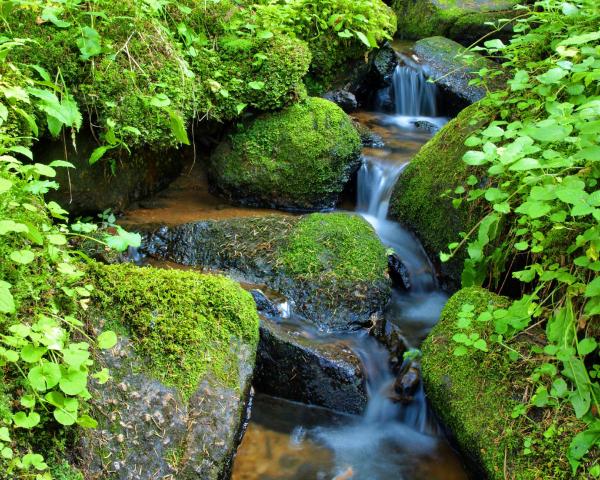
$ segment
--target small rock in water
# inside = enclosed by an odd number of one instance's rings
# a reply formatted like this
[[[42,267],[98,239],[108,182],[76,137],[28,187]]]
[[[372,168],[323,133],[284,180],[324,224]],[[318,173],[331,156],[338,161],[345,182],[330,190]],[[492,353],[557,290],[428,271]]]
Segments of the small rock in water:
[[[250,291],[257,306],[257,310],[261,313],[268,316],[275,317],[279,315],[279,311],[275,305],[268,298],[262,291],[257,289],[254,289]]]
[[[417,389],[420,382],[420,371],[418,365],[412,361],[405,370],[398,375],[394,385],[394,389],[398,395],[398,400],[404,403],[412,402],[413,396]]]
[[[438,131],[440,127],[431,122],[430,122],[426,120],[418,120],[414,122],[414,124],[417,129],[425,131],[430,133],[434,133]]]
[[[334,91],[330,91],[323,94],[323,98],[332,102],[336,104],[346,112],[350,112],[355,111],[358,107],[358,103],[356,98],[354,94],[346,90],[338,90]]]
[[[399,285],[406,290],[410,290],[412,286],[408,269],[399,256],[395,253],[388,256],[388,265],[390,276],[395,285],[396,284]]]

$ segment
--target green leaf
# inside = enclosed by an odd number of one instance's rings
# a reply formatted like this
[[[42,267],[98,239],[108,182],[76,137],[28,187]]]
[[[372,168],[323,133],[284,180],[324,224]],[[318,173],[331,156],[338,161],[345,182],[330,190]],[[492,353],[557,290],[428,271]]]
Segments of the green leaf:
[[[568,74],[568,72],[560,67],[556,67],[549,70],[545,73],[536,77],[541,83],[546,84],[556,84]]]
[[[32,344],[27,344],[21,351],[21,357],[25,362],[30,363],[38,363],[47,351],[47,348],[43,347],[37,347]]]
[[[31,466],[40,471],[47,469],[48,467],[44,460],[43,456],[39,454],[29,453],[22,457],[22,462],[23,466],[27,469]]]
[[[261,31],[260,30],[257,34],[257,38],[262,39],[269,39],[273,37],[274,36],[273,32],[265,30]]]
[[[600,277],[597,277],[589,283],[586,288],[584,295],[587,297],[591,297],[600,296]]]
[[[81,53],[80,57],[83,61],[87,61],[94,56],[98,55],[102,52],[100,35],[93,27],[85,26],[80,30],[82,37],[78,39],[76,43],[79,48]]]
[[[15,312],[15,306],[14,299],[10,291],[11,285],[4,281],[0,280],[0,313],[10,314]]]
[[[117,336],[115,332],[111,330],[104,332],[98,336],[97,342],[98,344],[98,348],[103,349],[110,349],[114,347],[117,343]]]
[[[579,45],[591,42],[600,39],[600,31],[592,32],[574,36],[572,36],[560,42],[559,45],[564,46]]]
[[[90,165],[92,165],[99,161],[105,154],[108,151],[113,147],[107,146],[101,146],[94,149],[88,161]]]
[[[473,347],[485,352],[489,351],[488,350],[486,341],[482,339],[478,339],[473,343]]]
[[[190,143],[185,126],[184,120],[179,114],[175,112],[170,110],[169,113],[170,121],[170,125],[171,131],[175,137],[177,141],[181,143],[186,145],[190,145]]]
[[[79,394],[86,388],[87,384],[87,373],[80,370],[80,369],[71,367],[62,376],[59,382],[59,387],[65,394],[74,396]]]
[[[359,31],[355,30],[354,29],[354,33],[360,41],[364,44],[369,48],[373,48],[377,45],[372,45],[367,36],[363,33]]]
[[[261,81],[251,81],[253,82],[249,82],[248,85],[251,89],[256,90],[263,90],[265,86],[265,83]]]
[[[2,194],[6,192],[12,188],[13,182],[7,179],[1,178],[0,179],[0,194]]]
[[[24,265],[31,263],[35,258],[34,253],[30,250],[17,250],[10,253],[10,259],[17,263]]]
[[[84,428],[89,428],[93,429],[98,427],[98,422],[87,414],[85,414],[77,418],[77,424]]]
[[[544,202],[538,201],[527,201],[514,210],[517,212],[526,215],[533,219],[539,218],[549,213],[552,208],[550,204]]]
[[[597,347],[597,340],[591,337],[588,337],[578,342],[577,351],[580,356],[585,356],[593,352]]]
[[[42,392],[52,388],[57,385],[61,377],[61,371],[59,365],[51,362],[45,362],[45,363],[30,370],[27,376],[33,388]]]
[[[22,223],[17,223],[12,220],[0,220],[0,235],[4,235],[11,232],[18,233],[25,233],[29,231],[26,225]]]
[[[463,157],[463,161],[469,165],[476,166],[481,165],[487,162],[486,156],[483,152],[479,151],[467,151]]]
[[[577,418],[582,418],[589,410],[591,403],[591,387],[587,373],[587,371],[583,361],[575,357],[570,357],[569,359],[563,362],[564,366],[563,374],[575,383],[575,388],[571,393],[569,398],[574,409]]]
[[[11,442],[11,440],[8,429],[7,427],[0,427],[0,441],[7,442]]]
[[[574,475],[579,465],[579,462],[592,447],[600,442],[600,420],[595,419],[589,427],[575,436],[571,442],[567,454],[567,456],[572,467]]]
[[[13,422],[17,427],[26,429],[30,429],[38,425],[41,419],[39,414],[36,412],[30,412],[29,415],[24,412],[17,412],[13,417]]]

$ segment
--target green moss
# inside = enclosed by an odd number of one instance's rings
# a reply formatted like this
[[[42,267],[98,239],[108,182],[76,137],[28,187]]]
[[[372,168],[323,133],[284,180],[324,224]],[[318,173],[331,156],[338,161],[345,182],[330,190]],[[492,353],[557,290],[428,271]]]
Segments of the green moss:
[[[492,31],[492,26],[485,25],[486,22],[493,22],[499,19],[511,16],[510,8],[516,3],[509,0],[496,1],[492,0],[476,4],[455,0],[393,0],[392,6],[398,18],[397,34],[400,38],[409,39],[417,39],[440,35],[453,39],[466,39],[469,43]]]
[[[213,182],[229,197],[243,199],[250,203],[285,206],[299,209],[312,208],[316,205],[332,205],[341,192],[353,169],[357,166],[361,145],[360,138],[348,116],[334,103],[319,98],[308,98],[305,102],[291,106],[282,111],[260,117],[242,126],[225,141],[218,146],[211,158],[211,174]]]
[[[403,172],[396,185],[392,197],[390,208],[390,215],[414,232],[420,239],[423,245],[432,258],[438,258],[440,251],[447,251],[447,244],[460,240],[459,232],[468,231],[479,218],[480,208],[477,203],[463,202],[459,208],[454,208],[450,194],[459,186],[465,186],[468,176],[479,173],[462,162],[462,157],[468,149],[463,142],[484,122],[489,120],[489,112],[484,111],[478,103],[468,107],[439,131],[419,152]],[[458,283],[462,270],[464,259],[464,251],[460,251],[454,259],[443,265],[443,273]]]
[[[258,338],[258,317],[252,297],[236,283],[224,277],[211,275],[203,275],[192,271],[168,270],[121,265],[108,266],[96,265],[90,271],[99,290],[99,298],[105,314],[125,327],[133,339],[136,351],[148,360],[148,372],[166,385],[176,387],[187,397],[196,389],[202,376],[209,373],[224,384],[238,389],[237,357],[234,346],[237,340],[256,348]]]
[[[304,279],[341,280],[351,282],[375,281],[384,278],[387,267],[387,258],[385,249],[375,234],[373,228],[359,216],[342,213],[321,214],[317,213],[303,218],[292,232],[287,243],[280,253],[280,260],[291,275]]]
[[[512,343],[512,347],[521,353],[521,359],[514,363],[509,360],[505,349],[488,340],[493,327],[489,323],[473,322],[473,329],[489,342],[490,353],[472,350],[465,356],[454,356],[453,351],[458,344],[452,341],[452,336],[461,330],[456,326],[459,312],[464,304],[474,305],[476,316],[490,306],[505,308],[510,301],[481,288],[462,289],[451,298],[442,313],[440,320],[423,344],[422,374],[426,391],[435,410],[456,438],[463,451],[480,464],[490,480],[532,480],[547,479],[565,480],[573,478],[565,455],[573,432],[581,430],[584,424],[576,419],[568,406],[553,412],[536,409],[529,412],[527,417],[511,418],[511,412],[533,391],[528,379],[536,366],[530,358],[533,331],[525,338]],[[523,441],[528,436],[545,439],[533,446],[531,454],[525,455]],[[556,430],[554,435],[542,435],[552,425]]]

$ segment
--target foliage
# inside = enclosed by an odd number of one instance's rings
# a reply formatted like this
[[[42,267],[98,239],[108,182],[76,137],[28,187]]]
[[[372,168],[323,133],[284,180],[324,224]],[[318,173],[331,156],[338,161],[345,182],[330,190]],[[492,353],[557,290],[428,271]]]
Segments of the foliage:
[[[394,12],[380,0],[336,0],[332,1],[294,0],[272,0],[256,8],[257,24],[265,31],[279,31],[294,35],[308,43],[313,56],[311,67],[312,79],[326,86],[333,80],[341,68],[343,71],[348,62],[359,59],[369,50],[386,40],[390,40],[396,28]]]
[[[53,181],[57,168],[73,167],[66,162],[58,160],[46,165],[33,162],[32,152],[26,145],[30,139],[21,137],[13,128],[2,130],[4,122],[25,123],[28,134],[40,131],[33,110],[45,121],[48,129],[58,134],[65,129],[75,132],[81,125],[81,115],[68,90],[53,83],[42,68],[38,68],[42,81],[22,81],[23,76],[18,68],[4,60],[10,49],[21,47],[21,42],[0,42],[0,72],[10,72],[0,77],[0,256],[0,369],[3,387],[0,398],[0,468],[11,478],[51,478],[45,449],[35,450],[57,429],[77,424],[83,427],[94,427],[97,422],[85,413],[88,398],[87,383],[91,374],[101,382],[108,381],[108,371],[95,371],[91,348],[111,348],[116,340],[113,332],[104,332],[96,340],[87,336],[76,315],[87,308],[93,286],[86,283],[76,255],[68,248],[68,238],[75,233],[64,224],[67,212],[54,202],[45,202],[43,194],[59,186]],[[122,232],[115,237],[105,234],[105,243],[119,244],[123,249],[132,241],[140,241],[137,237]],[[96,226],[80,224],[80,228],[92,231]],[[4,402],[2,396],[10,396],[14,400]],[[25,157],[27,164],[18,159]]]
[[[600,197],[598,193],[600,141],[600,10],[595,1],[583,0],[571,3],[546,0],[536,3],[529,16],[521,17],[514,28],[520,33],[506,46],[499,39],[486,42],[487,51],[503,59],[503,66],[511,75],[508,90],[490,94],[485,103],[500,113],[464,143],[471,149],[462,158],[467,165],[485,169],[477,185],[468,192],[468,199],[485,204],[487,213],[461,241],[450,245],[451,254],[441,254],[444,261],[466,244],[468,255],[462,277],[463,286],[483,284],[502,285],[508,280],[501,273],[506,271],[519,282],[520,296],[510,307],[484,312],[472,319],[467,305],[459,321],[466,333],[454,339],[460,343],[454,353],[460,355],[478,345],[463,342],[474,321],[490,322],[495,328],[490,340],[504,346],[512,361],[520,358],[509,346],[521,332],[529,332],[536,324],[545,326],[544,345],[531,347],[534,354],[545,357],[547,365],[530,375],[534,393],[518,414],[523,416],[533,407],[569,408],[589,427],[572,439],[568,455],[574,474],[580,468],[591,468],[590,462],[600,445],[600,393],[597,348],[600,307],[600,228]]]

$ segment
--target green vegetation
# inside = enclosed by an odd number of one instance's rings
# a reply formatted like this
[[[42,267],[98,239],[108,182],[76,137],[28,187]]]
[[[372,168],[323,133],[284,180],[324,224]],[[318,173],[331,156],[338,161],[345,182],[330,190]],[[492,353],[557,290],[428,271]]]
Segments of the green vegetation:
[[[251,204],[280,206],[288,208],[305,209],[333,206],[352,172],[358,164],[361,145],[360,138],[347,115],[336,104],[320,98],[308,98],[304,102],[295,104],[279,112],[259,117],[248,123],[240,126],[228,139],[218,146],[211,158],[209,171],[214,184],[228,196]]]
[[[322,214],[317,213],[302,218],[290,234],[287,242],[280,254],[280,260],[291,275],[305,279],[319,279],[323,281],[339,281],[347,283],[370,281],[379,281],[384,278],[387,267],[387,255],[383,246],[368,223],[360,217],[341,213]]]
[[[356,59],[385,39],[390,39],[394,29],[393,13],[380,0],[368,1],[307,2],[303,0],[250,3],[232,0],[141,2],[130,0],[115,3],[109,0],[44,2],[40,0],[11,0],[3,4],[0,17],[6,27],[2,42],[22,42],[22,47],[10,53],[9,60],[22,66],[24,84],[33,89],[33,82],[45,84],[55,83],[62,92],[70,92],[67,97],[46,98],[42,109],[56,108],[57,103],[79,104],[86,113],[85,128],[91,128],[99,144],[89,159],[92,164],[107,155],[115,166],[119,158],[112,150],[129,150],[142,145],[157,150],[189,143],[187,128],[193,119],[228,121],[238,118],[242,113],[278,110],[305,97],[305,87],[302,81],[311,67],[311,85],[329,83],[331,75],[350,59]],[[77,130],[83,126],[84,118],[76,115],[68,121]],[[60,133],[54,122],[42,131],[55,137]]]
[[[523,410],[522,398],[529,395],[531,376],[541,378],[545,377],[551,369],[544,359],[535,354],[535,342],[540,339],[542,332],[539,328],[514,339],[510,346],[522,358],[517,362],[511,361],[505,353],[505,347],[495,342],[486,347],[495,330],[490,322],[480,320],[510,306],[511,301],[480,288],[462,289],[450,299],[443,312],[440,320],[422,346],[422,371],[427,393],[434,404],[443,406],[438,412],[461,446],[470,457],[479,458],[491,480],[513,479],[526,480],[548,479],[565,480],[573,478],[567,457],[567,453],[571,437],[585,429],[585,423],[575,417],[569,409],[561,409],[549,415],[535,405],[526,416],[518,414]],[[467,354],[453,357],[457,339],[464,346],[469,343]],[[466,324],[470,325],[468,335],[464,333]],[[554,388],[564,388],[558,382]]]
[[[485,23],[498,24],[502,20],[513,16],[512,6],[518,2],[510,0],[490,0],[486,2],[468,3],[458,0],[393,0],[392,7],[396,13],[398,21],[397,26],[397,33],[400,38],[409,39],[418,39],[433,36],[445,36],[456,40],[478,38],[493,31],[494,27]]]
[[[148,372],[165,385],[175,387],[187,398],[197,389],[200,379],[208,373],[223,384],[235,388],[239,388],[237,357],[231,348],[232,342],[242,342],[255,349],[258,342],[258,317],[253,298],[236,283],[224,277],[212,275],[202,275],[192,271],[141,268],[131,265],[119,265],[107,266],[97,265],[92,267],[91,273],[99,300],[95,308],[101,309],[102,314],[117,330],[126,332],[133,340],[136,351],[141,357],[147,359]]]
[[[599,254],[600,244],[598,187],[600,151],[599,67],[600,49],[600,11],[595,1],[585,0],[567,4],[551,0],[541,2],[516,24],[517,34],[508,45],[497,39],[485,42],[486,51],[503,59],[502,70],[510,76],[508,89],[490,94],[481,104],[499,113],[497,117],[489,119],[464,142],[468,149],[462,158],[476,176],[463,198],[462,189],[457,190],[456,206],[467,200],[479,206],[481,214],[472,231],[462,233],[440,257],[444,262],[466,249],[466,259],[462,277],[463,287],[486,285],[494,289],[502,288],[511,276],[516,281],[515,298],[508,307],[487,310],[476,316],[459,315],[456,325],[462,332],[453,336],[453,353],[458,357],[472,355],[474,350],[501,352],[507,362],[513,362],[524,371],[529,386],[510,415],[530,424],[531,433],[523,438],[521,457],[536,458],[558,434],[557,426],[551,425],[542,430],[533,428],[540,411],[543,418],[552,417],[559,425],[564,419],[573,418],[584,427],[562,428],[568,444],[559,457],[544,458],[548,467],[566,457],[572,471],[557,478],[584,478],[600,476],[597,460],[600,443],[600,396],[598,350],[600,302]],[[483,322],[490,332],[487,339],[475,343],[469,340]],[[540,327],[541,331],[525,352],[519,350],[521,338],[531,338]],[[539,465],[545,473],[541,478],[556,478],[556,470]],[[463,299],[463,311],[471,312],[475,306]]]

